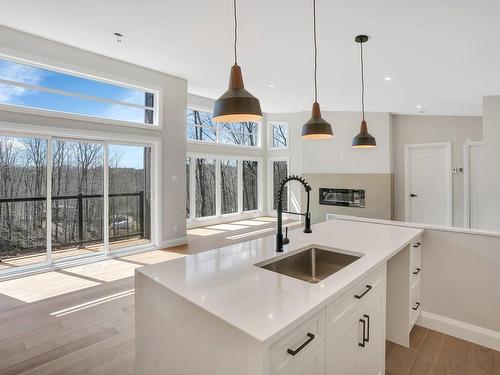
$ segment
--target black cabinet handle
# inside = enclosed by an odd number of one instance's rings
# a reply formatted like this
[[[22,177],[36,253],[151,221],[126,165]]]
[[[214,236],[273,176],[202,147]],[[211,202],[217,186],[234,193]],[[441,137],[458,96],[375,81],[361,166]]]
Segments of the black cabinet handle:
[[[416,302],[416,306],[411,309],[416,310],[419,308],[420,304],[419,302]]]
[[[307,334],[308,338],[304,343],[300,345],[297,349],[293,350],[289,348],[287,349],[287,353],[293,356],[294,356],[297,354],[306,346],[313,340],[314,340],[315,336],[313,333],[308,332]]]
[[[413,245],[414,248],[418,248],[421,244],[422,243],[418,242]]]
[[[416,271],[413,272],[414,275],[416,275],[420,273],[421,269],[420,268],[416,268]]]
[[[360,299],[373,288],[372,287],[371,285],[366,285],[366,289],[361,295],[357,295],[357,294],[353,296],[357,299]]]
[[[364,348],[365,346],[365,334],[366,326],[366,322],[365,320],[360,318],[359,321],[360,322],[362,323],[363,327],[362,342],[357,344],[359,345],[359,346]]]
[[[363,339],[367,342],[369,342],[370,336],[370,316],[366,314],[364,314],[363,317],[365,317],[367,320],[367,332],[366,339]]]
[[[411,193],[410,196],[410,197],[414,198],[412,197],[417,197],[417,194],[415,194]]]

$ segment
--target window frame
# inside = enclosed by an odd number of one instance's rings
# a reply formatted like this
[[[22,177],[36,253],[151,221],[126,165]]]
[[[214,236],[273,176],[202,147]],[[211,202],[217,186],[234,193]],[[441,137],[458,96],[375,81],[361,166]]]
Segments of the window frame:
[[[201,217],[197,217],[195,212],[196,206],[195,198],[196,196],[195,171],[195,164],[190,160],[190,168],[189,172],[190,176],[189,192],[190,196],[190,217],[186,219],[188,229],[198,226],[206,225],[210,222],[215,224],[223,221],[228,218],[235,218],[249,216],[262,212],[262,203],[263,163],[263,159],[260,157],[240,155],[222,154],[210,154],[191,152],[186,153],[186,159],[190,158],[191,160],[196,158],[211,159],[215,159],[216,171],[216,214],[211,216]],[[222,206],[221,201],[221,160],[236,160],[238,168],[237,172],[238,180],[238,195],[237,199],[238,205],[238,210],[233,213],[222,214],[221,211]],[[243,211],[243,161],[257,161],[257,209],[251,210]]]
[[[215,125],[216,136],[216,140],[214,142],[201,140],[191,139],[187,138],[187,122],[186,125],[186,142],[189,144],[205,145],[242,149],[246,149],[257,150],[262,149],[262,131],[263,121],[253,121],[257,126],[257,133],[252,133],[237,131],[234,132],[236,133],[248,135],[254,135],[257,140],[255,146],[246,145],[242,145],[227,143],[223,143],[221,140],[221,133],[226,130],[222,130],[218,124]],[[203,112],[212,113],[212,109],[207,108],[188,104],[185,110],[190,110]],[[203,125],[196,125],[199,127],[203,127]]]
[[[274,209],[274,200],[273,202],[274,196],[274,190],[273,167],[273,162],[284,161],[287,163],[287,174],[290,175],[290,164],[289,157],[269,157],[268,160],[268,200],[268,208],[270,213],[276,213],[277,210]],[[286,199],[288,208],[290,205],[290,187],[287,190],[287,195]]]
[[[31,137],[47,140],[47,181],[46,194],[47,207],[52,207],[52,141],[57,139],[86,142],[99,143],[104,144],[103,155],[103,165],[108,166],[109,144],[151,147],[151,209],[150,213],[151,225],[151,238],[149,244],[131,246],[111,251],[107,229],[103,233],[104,237],[103,252],[97,255],[84,254],[56,260],[52,258],[52,245],[51,241],[52,229],[52,215],[46,215],[47,231],[47,245],[45,262],[36,263],[8,270],[0,271],[2,277],[40,270],[62,267],[67,264],[82,264],[86,262],[92,262],[109,259],[126,254],[154,249],[161,247],[161,210],[162,200],[161,187],[161,142],[154,137],[144,136],[138,136],[136,141],[131,142],[127,136],[106,132],[88,131],[76,132],[71,129],[66,129],[23,123],[16,123],[0,121],[0,134],[11,137]],[[103,228],[108,227],[108,177],[109,172],[108,168],[104,166],[103,217]]]
[[[267,121],[268,133],[268,149],[271,150],[288,150],[290,141],[289,136],[290,132],[289,131],[289,122],[285,121],[279,121],[269,120],[271,121]],[[284,147],[274,147],[273,144],[273,126],[275,125],[286,125],[286,137],[287,145]]]
[[[14,56],[8,53],[2,48],[0,48],[0,59],[16,63],[22,64],[63,74],[70,75],[80,78],[92,80],[129,89],[138,90],[153,93],[155,97],[153,111],[153,124],[140,123],[129,121],[112,119],[101,117],[54,110],[11,104],[0,103],[0,110],[38,115],[65,119],[123,126],[133,127],[152,130],[163,130],[163,101],[164,91],[162,87],[132,80],[123,77],[102,72],[90,70],[82,67],[66,65],[45,59],[22,55]],[[65,90],[47,89],[42,86],[27,84],[30,87],[40,87],[39,91],[44,92],[63,91]],[[127,106],[126,102],[120,103],[111,99],[103,101],[113,104]],[[71,94],[70,96],[79,98],[92,97],[91,95],[77,94]],[[18,84],[19,88],[25,84]]]

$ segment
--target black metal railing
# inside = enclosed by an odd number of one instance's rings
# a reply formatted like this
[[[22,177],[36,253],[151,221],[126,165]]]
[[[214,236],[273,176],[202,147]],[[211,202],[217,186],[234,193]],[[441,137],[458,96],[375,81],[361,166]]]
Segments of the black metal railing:
[[[109,205],[108,209],[109,215],[109,238],[110,242],[134,237],[144,238],[145,226],[145,198],[144,191],[132,193],[123,193],[109,194]],[[53,208],[54,210],[54,202],[72,200],[76,200],[77,226],[77,241],[69,241],[64,242],[58,241],[57,246],[61,248],[71,246],[76,246],[83,247],[89,244],[103,242],[102,229],[98,236],[90,239],[85,239],[85,230],[84,223],[91,221],[84,214],[84,201],[92,199],[101,199],[105,196],[101,194],[93,194],[89,195],[77,194],[79,195],[57,196],[52,196]],[[47,197],[25,197],[23,198],[0,198],[0,205],[7,203],[45,202]],[[130,197],[136,197],[138,201],[134,209],[130,209],[129,202]],[[125,202],[120,205],[116,205],[114,198],[124,198]],[[116,221],[117,215],[123,215],[126,220]],[[130,226],[129,216],[134,216],[135,221]],[[135,215],[129,215],[134,211]],[[101,228],[103,227],[101,220]]]

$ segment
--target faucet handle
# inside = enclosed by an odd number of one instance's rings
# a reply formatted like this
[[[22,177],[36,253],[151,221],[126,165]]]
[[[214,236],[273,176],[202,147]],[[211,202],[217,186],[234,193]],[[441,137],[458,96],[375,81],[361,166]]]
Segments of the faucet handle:
[[[290,243],[290,241],[288,237],[288,227],[285,227],[285,237],[283,239],[283,244],[285,245]]]

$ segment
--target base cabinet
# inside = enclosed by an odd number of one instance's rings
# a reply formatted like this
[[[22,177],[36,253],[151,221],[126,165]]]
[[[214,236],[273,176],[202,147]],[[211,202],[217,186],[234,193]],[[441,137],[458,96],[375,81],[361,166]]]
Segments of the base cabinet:
[[[310,353],[303,360],[300,364],[289,373],[291,375],[325,375],[325,351],[324,344],[320,344]]]
[[[326,366],[326,374],[331,375],[384,375],[385,363],[385,294],[383,289],[380,290],[363,304],[339,327],[337,331],[326,338],[325,358]]]

